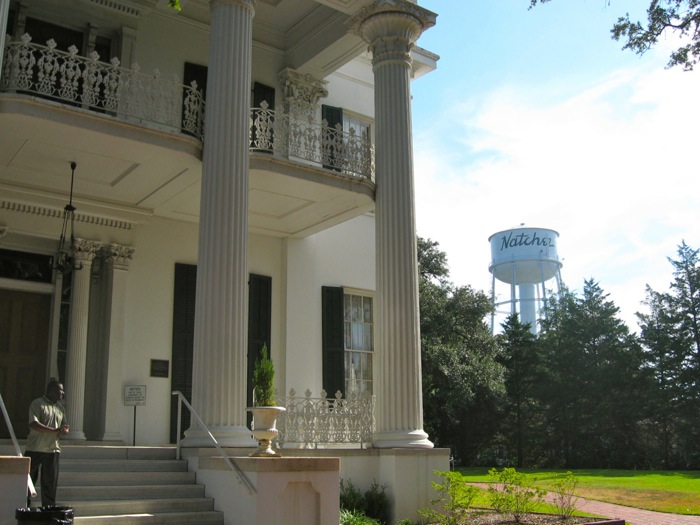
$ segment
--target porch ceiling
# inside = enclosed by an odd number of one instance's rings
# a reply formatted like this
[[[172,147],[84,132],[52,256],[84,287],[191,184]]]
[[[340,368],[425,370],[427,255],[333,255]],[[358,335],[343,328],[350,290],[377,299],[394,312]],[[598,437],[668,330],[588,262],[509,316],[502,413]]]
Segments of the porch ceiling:
[[[157,216],[193,222],[198,221],[200,207],[201,145],[197,140],[180,134],[152,130],[99,115],[24,96],[0,94],[0,200],[11,198],[61,209],[67,203],[70,186],[70,162],[77,162],[74,189],[74,202],[79,212],[113,217],[131,212],[136,216]],[[372,183],[353,180],[317,167],[303,165],[263,154],[251,154],[249,217],[251,232],[280,237],[304,237],[373,209],[374,189]]]
[[[286,57],[287,67],[323,78],[345,63],[361,54],[366,48],[360,37],[348,33],[348,20],[372,0],[256,0],[253,22],[253,39],[256,44],[275,49]],[[71,22],[77,26],[90,23],[105,29],[111,28],[117,30],[123,25],[137,28],[141,20],[153,14],[166,17],[180,17],[195,25],[210,26],[210,0],[180,0],[182,10],[178,12],[168,6],[168,0],[112,0],[108,2],[91,0],[73,0],[80,5],[80,11],[71,11]],[[41,2],[35,7],[36,11],[54,18],[65,17],[65,7],[59,2]]]

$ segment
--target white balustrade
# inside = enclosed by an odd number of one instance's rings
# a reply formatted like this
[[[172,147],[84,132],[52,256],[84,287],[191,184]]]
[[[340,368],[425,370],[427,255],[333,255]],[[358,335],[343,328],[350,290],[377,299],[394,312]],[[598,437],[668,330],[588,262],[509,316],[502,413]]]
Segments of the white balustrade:
[[[338,124],[333,128],[329,128],[326,121],[316,122],[312,116],[298,116],[269,109],[268,103],[262,102],[261,107],[251,109],[250,125],[251,129],[251,151],[270,152],[292,160],[313,163],[354,178],[373,180],[374,166],[374,152],[368,133],[357,134],[353,128],[348,132],[343,132],[342,125]]]
[[[139,124],[185,132],[202,139],[205,106],[204,95],[194,80],[189,86],[180,84],[176,75],[172,80],[162,79],[158,70],[151,75],[142,74],[137,63],[129,69],[121,68],[118,58],[112,58],[110,63],[100,62],[97,52],[92,52],[88,58],[80,56],[76,47],[72,45],[67,52],[57,50],[55,40],[49,40],[45,46],[32,43],[30,34],[24,34],[19,40],[6,42],[0,86],[0,91],[28,93],[109,115]],[[273,111],[264,101],[259,108],[252,108],[250,116],[250,150],[256,152],[269,152],[291,160],[323,167],[353,178],[373,180],[374,168],[374,148],[367,133],[359,134],[353,129],[345,133],[340,124],[330,129],[326,121],[316,122],[313,115],[303,116]]]
[[[141,73],[138,64],[129,69],[119,67],[120,61],[114,57],[109,63],[99,62],[99,55],[94,51],[87,57],[79,56],[77,47],[71,46],[67,52],[57,50],[55,41],[51,38],[45,46],[32,43],[30,34],[25,34],[17,41],[8,41],[5,46],[2,75],[0,79],[0,90],[29,93],[67,103],[90,110],[112,115],[142,124],[149,124],[171,130],[185,131],[201,139],[203,130],[204,101],[203,94],[194,81],[189,87],[181,84],[175,75],[172,80],[162,79],[157,69],[152,76]]]
[[[325,391],[321,390],[321,397],[313,398],[310,390],[306,391],[303,397],[297,396],[295,390],[291,389],[283,405],[287,411],[278,418],[278,443],[281,448],[318,448],[319,446],[358,445],[363,448],[371,444],[374,427],[374,397],[371,393],[352,394],[347,398],[343,398],[341,393],[337,392],[334,398],[328,398]]]

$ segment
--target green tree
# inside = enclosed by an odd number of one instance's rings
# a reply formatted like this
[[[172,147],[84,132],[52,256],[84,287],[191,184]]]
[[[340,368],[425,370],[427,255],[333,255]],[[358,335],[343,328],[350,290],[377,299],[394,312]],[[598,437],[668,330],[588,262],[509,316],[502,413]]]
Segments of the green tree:
[[[503,405],[502,433],[505,437],[516,467],[520,468],[525,465],[526,455],[530,456],[529,463],[535,461],[532,457],[533,437],[537,432],[538,408],[536,393],[539,376],[541,372],[541,356],[535,335],[531,332],[529,323],[521,323],[516,313],[507,318],[502,326],[503,330],[497,337],[500,351],[498,361],[503,365],[505,372],[505,386],[506,394]]]
[[[690,42],[677,48],[671,53],[668,67],[680,65],[686,70],[692,70],[700,58],[700,3],[696,0],[648,0],[647,20],[643,22],[631,20],[629,14],[619,17],[611,30],[612,39],[624,41],[623,49],[629,49],[641,55],[653,47],[666,31],[670,31]],[[530,0],[531,9],[535,4],[548,2],[551,0]]]
[[[649,310],[646,314],[638,313],[646,361],[656,381],[653,400],[654,416],[658,434],[662,437],[661,447],[664,467],[698,468],[700,464],[700,336],[700,261],[699,250],[693,249],[684,242],[678,248],[677,259],[669,259],[674,269],[674,278],[667,293],[657,292],[648,287],[645,303]]]
[[[496,363],[497,345],[485,320],[491,312],[491,302],[485,294],[468,287],[456,287],[450,282],[446,256],[434,241],[418,238],[418,251],[422,352],[424,422],[426,430],[437,445],[451,448],[457,457],[470,461],[488,444],[494,433],[498,422],[496,410],[498,398],[503,392],[502,367]]]
[[[555,466],[570,468],[627,468],[644,466],[644,444],[640,439],[640,428],[646,414],[645,392],[649,389],[648,376],[644,371],[642,350],[635,337],[618,317],[619,310],[594,280],[586,280],[581,298],[566,289],[548,305],[539,340],[544,355],[545,373],[539,397],[546,413],[547,434],[551,437],[549,461]]]

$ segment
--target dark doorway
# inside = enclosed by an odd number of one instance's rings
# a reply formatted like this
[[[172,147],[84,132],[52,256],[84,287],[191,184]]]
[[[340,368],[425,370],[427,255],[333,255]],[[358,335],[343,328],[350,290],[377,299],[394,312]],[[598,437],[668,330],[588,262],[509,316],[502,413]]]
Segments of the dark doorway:
[[[49,344],[49,332],[51,305],[51,295],[9,290],[0,290],[0,390],[16,435],[20,439],[26,438],[28,431],[27,414],[31,401],[44,393],[47,376],[47,368]],[[10,433],[2,417],[0,438],[10,438]]]

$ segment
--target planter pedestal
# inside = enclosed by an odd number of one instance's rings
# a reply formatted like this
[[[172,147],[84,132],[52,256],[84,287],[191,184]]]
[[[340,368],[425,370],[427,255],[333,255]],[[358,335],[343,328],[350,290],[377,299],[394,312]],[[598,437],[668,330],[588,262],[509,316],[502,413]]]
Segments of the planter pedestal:
[[[282,407],[250,407],[246,409],[253,414],[252,432],[253,436],[258,442],[259,448],[249,455],[253,457],[280,457],[280,454],[272,449],[272,441],[278,436],[278,431],[276,428],[276,420],[279,414],[287,410]]]

